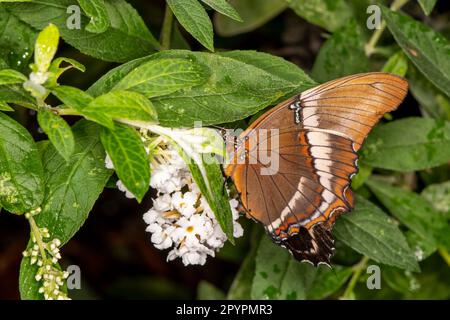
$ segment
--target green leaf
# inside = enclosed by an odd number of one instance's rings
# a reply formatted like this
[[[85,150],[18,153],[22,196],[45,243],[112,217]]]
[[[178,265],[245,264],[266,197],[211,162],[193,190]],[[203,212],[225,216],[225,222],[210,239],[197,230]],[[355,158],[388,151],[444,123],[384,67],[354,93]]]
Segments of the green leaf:
[[[256,247],[255,245],[250,252],[241,264],[240,268],[233,281],[228,292],[227,297],[228,300],[251,300],[251,291],[255,268]]]
[[[149,159],[142,141],[135,129],[128,126],[117,124],[114,130],[110,130],[105,128],[101,131],[101,141],[112,161],[116,172],[119,178],[130,192],[141,202],[149,188],[150,174],[150,168]]]
[[[42,129],[47,135],[49,139],[56,149],[65,160],[69,162],[75,148],[75,144],[73,134],[69,125],[60,117],[48,109],[39,110],[37,119],[39,124]]]
[[[239,22],[243,22],[243,21],[239,14],[234,8],[234,7],[229,4],[227,0],[200,0],[216,11],[234,20]]]
[[[424,260],[433,254],[438,249],[434,240],[430,240],[419,235],[411,230],[407,230],[405,233],[406,238],[409,246],[414,252],[416,259],[420,262]]]
[[[52,238],[59,238],[63,244],[68,242],[84,223],[96,200],[102,191],[112,172],[104,167],[105,153],[101,145],[99,137],[99,125],[83,120],[77,123],[73,128],[76,149],[69,164],[64,160],[53,146],[49,145],[43,150],[43,160],[45,172],[45,178],[46,192],[44,202],[42,206],[43,211],[34,218],[39,227],[47,227]],[[36,265],[31,266],[28,258],[22,259],[19,281],[19,287],[22,299],[42,299],[42,295],[38,293],[39,284],[34,278],[37,271]]]
[[[450,181],[446,181],[446,182],[435,184],[428,185],[422,192],[421,195],[423,197],[431,203],[435,209],[439,211],[444,213],[449,220],[450,216]]]
[[[335,31],[348,23],[348,21],[352,16],[352,11],[350,6],[343,0],[287,0],[290,8],[294,10],[296,14],[313,24],[320,26],[330,31]]]
[[[31,106],[29,107],[34,108],[36,101],[23,87],[22,85],[0,85],[0,101],[7,103],[13,103],[26,106]]]
[[[285,96],[300,92],[315,85],[314,81],[309,78],[303,71],[293,64],[272,55],[250,51],[234,51],[217,54],[179,51],[171,51],[154,55],[158,57],[175,57],[188,58],[209,68],[211,74],[207,82],[200,86],[193,87],[189,90],[180,91],[163,97],[158,97],[152,100],[158,112],[160,123],[167,126],[192,126],[195,121],[202,121],[203,125],[220,124],[242,119],[261,110]]]
[[[202,5],[196,0],[167,0],[167,2],[177,19],[184,28],[205,47],[210,51],[214,51],[213,36],[214,36],[212,24],[206,11]]]
[[[205,71],[204,67],[186,59],[158,59],[149,61],[136,68],[122,79],[114,88],[114,90],[128,90],[137,92],[143,94],[149,98],[169,94],[177,91],[181,89],[187,89],[193,86],[201,84],[205,82],[208,76]]]
[[[355,20],[351,20],[347,25],[338,30],[322,45],[313,67],[311,74],[314,79],[320,82],[324,82],[348,75],[370,71],[369,61],[364,52],[364,40],[360,29]]]
[[[362,152],[361,161],[374,167],[400,171],[415,171],[430,168],[447,163],[450,159],[450,122],[425,118],[412,118],[414,117],[393,121],[384,125],[377,126],[368,137]]]
[[[431,13],[434,7],[437,2],[437,0],[418,0],[419,3],[424,12],[427,16]]]
[[[12,69],[2,69],[4,70],[0,70],[0,85],[20,84],[26,81],[27,81],[27,79],[23,74]]]
[[[70,240],[83,224],[97,199],[102,191],[112,172],[104,167],[105,153],[100,141],[99,132],[100,127],[92,122],[81,120],[74,125],[72,129],[75,141],[75,150],[68,164],[54,147],[50,145],[44,150],[42,155],[44,167],[46,191],[41,213],[34,218],[39,227],[47,227],[52,237],[60,239],[63,244]]]
[[[154,55],[142,58],[136,59],[123,64],[109,71],[93,84],[86,92],[88,94],[94,97],[96,97],[109,92],[113,90],[113,89],[124,77],[135,69],[151,60]]]
[[[242,119],[261,110],[282,98],[305,90],[316,85],[302,70],[295,65],[280,58],[268,54],[252,51],[233,51],[217,54],[194,52],[179,50],[170,50],[153,55],[149,57],[130,62],[110,71],[96,82],[87,92],[95,96],[111,91],[119,81],[134,69],[152,59],[171,58],[189,59],[198,64],[202,65],[210,71],[210,77],[204,84],[163,96],[151,99],[157,111],[159,120],[162,125],[173,127],[192,127],[195,121],[202,121],[204,125],[220,124]]]
[[[198,285],[197,294],[197,299],[200,300],[222,300],[226,297],[222,290],[219,289],[213,285],[206,281],[202,280]]]
[[[90,17],[90,23],[86,26],[86,30],[93,33],[101,33],[107,31],[108,27],[110,27],[110,23],[108,14],[106,6],[104,0],[78,0],[78,2],[85,13]]]
[[[204,155],[203,160],[203,164],[206,177],[203,177],[200,168],[191,162],[188,165],[196,183],[198,185],[201,192],[206,198],[221,228],[226,235],[229,241],[234,245],[234,229],[233,218],[229,201],[229,197],[224,186],[224,179],[219,163],[215,157],[210,157],[207,160],[207,155]]]
[[[339,290],[350,277],[353,272],[352,268],[348,267],[336,266],[332,266],[332,270],[325,268],[318,268],[314,279],[310,288],[307,293],[307,299],[311,299],[318,300],[323,299],[329,296]]]
[[[222,36],[234,36],[243,33],[252,31],[260,27],[286,9],[287,5],[285,0],[230,0],[229,2],[239,13],[243,21],[244,22],[239,22],[217,13],[214,18],[214,23],[217,33]]]
[[[450,227],[445,216],[434,208],[428,201],[416,193],[398,188],[374,179],[370,179],[367,184],[382,204],[398,219],[405,225],[423,238],[440,246],[450,249],[450,240],[448,236],[450,235]]]
[[[333,293],[341,287],[352,273],[351,269],[338,266],[333,267],[335,272],[325,266],[314,267],[307,263],[301,263],[297,261],[289,255],[288,251],[272,243],[268,237],[263,237],[258,248],[257,255],[255,261],[256,266],[251,295],[252,299],[286,299],[290,300],[315,299],[322,299]]]
[[[57,82],[58,78],[66,71],[70,69],[74,68],[84,73],[85,69],[86,68],[82,64],[75,60],[69,58],[59,57],[61,58],[56,58],[51,64],[51,65],[49,69],[49,79],[47,80],[46,87],[49,88],[58,86]],[[68,64],[68,66],[62,67],[60,66],[63,62]]]
[[[52,90],[52,94],[54,95],[68,107],[73,108],[80,112],[85,108],[93,101],[93,97],[81,90],[77,88],[68,86],[58,86]]]
[[[27,24],[23,22],[6,10],[5,11],[0,3],[0,60],[4,60],[9,67],[21,71],[28,71],[28,67],[33,51],[37,35],[37,31]]]
[[[36,41],[35,48],[35,63],[39,72],[46,73],[55,55],[58,48],[59,38],[59,30],[54,24],[50,24],[42,30],[39,34]]]
[[[408,70],[408,62],[404,53],[400,51],[390,57],[384,66],[382,70],[382,72],[386,72],[398,75],[399,76],[404,77],[406,74]]]
[[[44,195],[43,168],[36,145],[28,131],[10,117],[0,113],[0,206],[12,213],[19,214],[25,213],[37,208],[41,205]]]
[[[338,219],[334,228],[333,232],[337,239],[338,239],[358,252],[378,262],[408,270],[415,271],[420,271],[415,257],[408,245],[405,238],[394,221],[390,218],[380,209],[369,201],[357,195],[355,210],[349,214],[345,214]]]
[[[21,261],[19,275],[19,284],[20,298],[23,300],[44,300],[43,294],[39,293],[39,287],[42,286],[42,283],[35,280],[36,273],[38,272],[38,266],[35,264],[31,266],[29,257],[23,257]],[[67,293],[67,287],[63,286],[60,290]],[[32,245],[31,240],[28,244],[27,249]],[[58,263],[57,268],[61,269]]]
[[[450,59],[448,59],[450,52],[450,42],[443,36],[424,24],[408,16],[388,10],[387,8],[382,7],[383,15],[389,28],[395,39],[409,58],[416,66],[434,85],[442,90],[446,95],[450,97]]]
[[[77,28],[76,19],[79,12],[78,2],[74,0],[34,0],[21,4],[1,4],[0,7],[34,28],[43,29],[50,22],[54,23],[59,29],[62,38],[72,46],[86,54],[105,61],[124,62],[147,55],[153,52],[160,46],[148,29],[142,19],[134,8],[124,0],[110,0],[105,2],[111,26],[104,32],[96,34],[85,30],[84,26],[88,25],[90,19],[81,13],[80,28]]]
[[[408,68],[408,74],[407,74],[410,90],[415,99],[419,102],[421,109],[422,113],[427,117],[431,117],[437,119],[450,120],[450,112],[446,111],[439,102],[439,99],[445,99],[445,94],[437,88],[420,73],[414,65],[410,64]]]
[[[4,111],[8,112],[10,111],[14,111],[14,109],[9,106],[8,103],[1,101],[0,102],[0,111]]]
[[[111,129],[115,128],[114,127],[113,119],[121,119],[132,120],[140,122],[154,123],[157,122],[157,115],[151,102],[144,96],[138,93],[126,91],[114,91],[100,96],[92,100],[86,107],[81,110],[82,114],[88,119],[94,121]]]

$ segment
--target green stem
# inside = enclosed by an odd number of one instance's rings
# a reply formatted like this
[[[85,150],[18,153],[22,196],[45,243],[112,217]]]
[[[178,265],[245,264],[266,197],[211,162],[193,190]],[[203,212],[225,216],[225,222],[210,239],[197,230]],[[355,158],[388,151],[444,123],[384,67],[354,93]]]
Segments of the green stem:
[[[374,53],[376,52],[376,48],[375,48],[380,38],[386,27],[386,22],[383,20],[381,24],[380,28],[375,31],[369,41],[365,46],[365,52],[368,57],[369,57]],[[397,11],[407,3],[410,1],[408,0],[396,0],[391,4],[390,9],[393,11]]]
[[[369,259],[368,257],[363,257],[360,262],[353,267],[353,271],[354,271],[349,283],[345,290],[343,296],[342,294],[341,299],[350,299],[352,296],[355,287],[363,271],[366,267],[368,263]]]
[[[81,114],[77,111],[75,109],[69,108],[58,108],[56,109],[52,109],[57,112],[59,116],[60,115],[63,116],[63,115],[68,116],[81,116]]]
[[[443,248],[439,248],[438,250],[441,256],[450,268],[450,254],[447,250]]]
[[[33,217],[33,216],[30,215],[28,218],[29,224],[30,224],[31,232],[35,238],[41,254],[43,260],[45,261],[47,258],[45,250],[45,247],[43,242],[42,237],[40,230],[35,221]]]
[[[160,37],[161,43],[161,50],[166,50],[170,49],[173,20],[173,13],[169,5],[166,5],[164,20],[162,29],[161,34],[161,39]]]

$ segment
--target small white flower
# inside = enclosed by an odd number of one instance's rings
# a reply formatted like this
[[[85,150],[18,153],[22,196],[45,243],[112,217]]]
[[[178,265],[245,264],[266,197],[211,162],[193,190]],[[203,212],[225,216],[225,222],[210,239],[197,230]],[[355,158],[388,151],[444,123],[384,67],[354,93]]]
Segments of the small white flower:
[[[172,210],[172,197],[168,194],[164,194],[154,199],[153,200],[153,208],[158,211],[162,212]]]
[[[175,192],[172,196],[172,204],[174,208],[178,210],[182,215],[189,218],[189,217],[193,215],[196,211],[195,205],[196,205],[198,197],[198,195],[193,192],[187,192],[183,194],[182,192]]]
[[[114,166],[112,161],[109,155],[107,154],[106,153],[105,162],[105,167],[108,169],[114,169]]]
[[[125,192],[125,196],[130,199],[134,199],[136,198],[125,186],[122,182],[123,181],[118,180],[116,184],[116,185],[120,191]]]

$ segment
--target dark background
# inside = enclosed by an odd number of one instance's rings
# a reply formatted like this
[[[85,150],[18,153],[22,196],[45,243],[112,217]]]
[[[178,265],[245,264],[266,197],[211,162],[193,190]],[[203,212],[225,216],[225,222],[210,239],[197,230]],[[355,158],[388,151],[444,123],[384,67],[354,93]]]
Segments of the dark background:
[[[250,231],[253,223],[241,218],[247,234],[242,238],[238,239],[236,248],[227,244],[216,258],[209,257],[205,266],[195,267],[184,267],[180,261],[165,262],[167,252],[155,249],[150,242],[150,234],[146,233],[142,216],[151,206],[151,194],[139,205],[133,200],[126,199],[123,193],[114,189],[105,189],[96,204],[85,224],[75,236],[62,250],[62,266],[73,264],[80,266],[82,274],[82,289],[69,292],[72,298],[98,299],[111,298],[119,299],[184,298],[195,298],[199,281],[205,280],[226,291],[229,286],[249,248]],[[310,24],[299,17],[291,10],[286,10],[271,21],[255,31],[230,38],[215,37],[215,45],[216,49],[249,49],[263,51],[282,57],[295,63],[306,71],[310,70],[317,54],[326,36],[326,31]],[[26,219],[1,211],[0,216],[0,299],[19,299],[18,278],[21,256],[29,237],[29,231]],[[107,71],[117,65],[85,56],[62,42],[58,55],[75,58],[86,66],[87,70],[84,74],[74,71],[67,72],[60,82],[86,89]],[[154,35],[158,37],[164,13],[164,0],[129,1],[138,10]],[[409,5],[404,9],[413,16],[431,23],[439,12],[449,12],[450,6],[449,1],[439,1],[431,17],[425,18],[415,5]],[[22,122],[33,134],[37,141],[47,138],[38,130],[36,117],[28,111],[21,109],[19,115]],[[419,110],[415,101],[409,97],[404,104],[408,104],[408,116],[419,115]],[[187,34],[182,32],[194,51],[204,49]],[[406,115],[405,109],[401,107],[396,113],[396,118]],[[386,31],[384,37],[389,41],[389,35]],[[74,118],[68,121],[73,122],[78,119]]]

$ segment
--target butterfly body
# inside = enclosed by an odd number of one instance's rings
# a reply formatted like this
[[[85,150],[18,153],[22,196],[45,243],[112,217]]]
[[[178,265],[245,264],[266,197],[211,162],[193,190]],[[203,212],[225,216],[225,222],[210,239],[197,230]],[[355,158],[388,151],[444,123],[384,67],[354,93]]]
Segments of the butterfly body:
[[[226,167],[226,175],[233,180],[240,195],[242,204],[249,216],[262,223],[274,242],[288,249],[300,262],[305,260],[317,265],[322,262],[329,264],[334,247],[334,242],[331,232],[334,222],[339,215],[352,209],[354,205],[353,196],[350,187],[351,180],[358,170],[357,163],[358,157],[357,153],[370,130],[384,114],[397,108],[407,94],[407,82],[399,77],[385,73],[366,73],[347,77],[328,82],[303,92],[281,103],[264,114],[239,136],[239,140],[243,142],[235,150],[233,162]],[[268,158],[278,163],[269,163]]]

